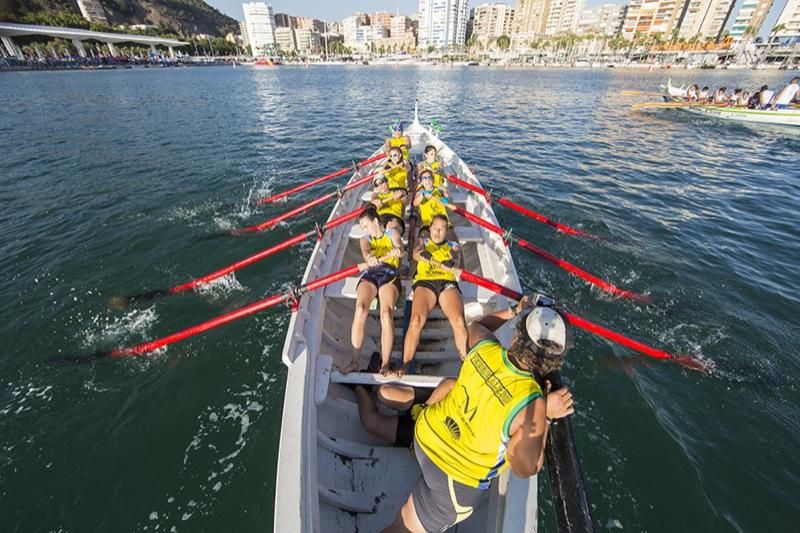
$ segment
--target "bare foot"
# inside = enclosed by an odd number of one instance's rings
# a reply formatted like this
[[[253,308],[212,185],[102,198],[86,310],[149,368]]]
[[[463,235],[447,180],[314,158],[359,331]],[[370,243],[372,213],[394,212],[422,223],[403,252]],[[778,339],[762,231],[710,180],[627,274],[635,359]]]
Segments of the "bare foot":
[[[385,377],[388,377],[392,372],[388,363],[386,364],[381,366],[380,370],[380,374]]]
[[[342,368],[341,366],[339,369],[340,373],[344,375],[349,373],[358,369],[358,361],[351,361],[348,365]]]

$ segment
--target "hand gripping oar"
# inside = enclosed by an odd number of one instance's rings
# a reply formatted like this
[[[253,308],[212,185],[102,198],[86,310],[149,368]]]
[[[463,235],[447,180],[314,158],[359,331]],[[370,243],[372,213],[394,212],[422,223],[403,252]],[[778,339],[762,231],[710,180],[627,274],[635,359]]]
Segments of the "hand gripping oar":
[[[262,260],[274,254],[303,242],[314,236],[321,238],[324,232],[354,219],[359,216],[363,209],[358,208],[350,212],[332,219],[323,225],[307,232],[296,235],[282,242],[206,275],[168,289],[160,289],[125,297],[118,297],[121,301],[117,303],[115,298],[115,306],[120,307],[138,301],[148,301],[160,297],[179,293],[190,290]]]
[[[473,214],[458,206],[448,204],[449,208],[468,220],[502,237],[506,241],[510,240],[525,249],[537,255],[570,273],[596,286],[602,290],[616,296],[634,300],[644,303],[649,303],[651,298],[628,290],[622,289],[544,250],[524,239],[505,231],[500,227]]]
[[[301,205],[282,214],[255,225],[234,230],[228,234],[236,235],[240,235],[248,233],[263,231],[272,227],[283,221],[295,216],[326,202],[352,189],[365,184],[371,181],[375,174],[373,173],[353,181],[342,188],[327,194],[323,195],[316,199]]]
[[[576,229],[553,220],[543,215],[533,211],[505,197],[494,197],[491,192],[463,180],[454,175],[448,175],[447,180],[461,186],[475,193],[485,197],[489,201],[494,200],[501,205],[534,219],[540,222],[551,226],[565,233],[572,235],[591,238],[597,240],[601,240],[601,237]]]
[[[296,302],[304,294],[318,289],[355,274],[368,267],[365,263],[360,263],[331,274],[325,276],[294,289],[283,292],[216,317],[196,325],[161,338],[130,347],[118,348],[111,351],[101,352],[79,358],[84,361],[109,356],[113,357],[138,356],[151,352],[162,347],[167,346],[258,312],[283,303]]]
[[[572,325],[653,358],[674,361],[687,368],[707,372],[708,369],[696,360],[689,356],[679,356],[652,347],[611,330],[565,310],[560,310],[562,314]],[[459,279],[477,285],[499,294],[518,301],[523,297],[521,293],[468,271],[462,271]]]
[[[386,157],[387,153],[382,153],[354,164],[352,166],[343,168],[339,170],[277,194],[267,197],[259,199],[256,203],[261,204],[271,203],[287,197],[296,193],[323,183],[352,171],[358,171],[360,168],[382,159]]]

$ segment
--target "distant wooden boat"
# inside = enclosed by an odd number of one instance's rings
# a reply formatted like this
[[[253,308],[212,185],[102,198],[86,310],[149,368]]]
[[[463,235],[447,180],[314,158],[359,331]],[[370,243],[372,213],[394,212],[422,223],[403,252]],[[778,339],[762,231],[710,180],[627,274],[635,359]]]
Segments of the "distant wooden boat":
[[[397,448],[370,435],[360,424],[355,395],[343,382],[357,380],[373,383],[398,381],[375,374],[340,375],[334,368],[350,361],[350,335],[358,278],[352,277],[304,297],[289,324],[282,357],[288,367],[278,459],[274,523],[274,531],[309,532],[374,532],[390,524],[421,474],[416,461],[406,448]],[[457,526],[458,532],[528,532],[537,530],[537,477],[521,480],[506,469],[493,485],[490,494],[467,521]],[[455,216],[451,217],[463,246],[466,269],[520,291],[521,287],[510,251],[498,236]],[[416,373],[401,380],[414,386],[433,387],[445,376],[457,376],[460,365],[450,326],[442,312],[437,308],[426,323],[415,358]],[[304,283],[362,260],[358,244],[363,230],[357,225],[342,225],[326,233],[313,250],[303,278]],[[461,158],[416,118],[406,132],[412,140],[412,156],[419,156],[426,145],[435,145],[449,173],[476,185],[480,183]],[[461,283],[467,321],[510,305],[510,301],[476,285]],[[451,201],[493,223],[498,224],[491,206],[484,197],[453,189]],[[393,358],[401,357],[404,314],[403,304],[412,298],[411,280],[403,280],[404,289],[395,312],[395,343]],[[330,218],[352,211],[370,198],[368,184],[345,194],[334,207]],[[379,350],[380,323],[377,310],[372,310],[368,319],[362,367],[373,350]],[[513,326],[509,324],[498,330],[498,337],[506,344],[511,338]],[[361,169],[362,175],[372,171],[380,162]]]
[[[767,124],[796,127],[800,127],[800,110],[785,109],[781,110],[759,110],[744,108],[713,105],[707,105],[676,108],[684,112],[729,121],[756,124]],[[664,100],[678,102],[683,101],[686,92],[685,88],[672,86],[670,78],[666,86],[662,86],[664,93]]]

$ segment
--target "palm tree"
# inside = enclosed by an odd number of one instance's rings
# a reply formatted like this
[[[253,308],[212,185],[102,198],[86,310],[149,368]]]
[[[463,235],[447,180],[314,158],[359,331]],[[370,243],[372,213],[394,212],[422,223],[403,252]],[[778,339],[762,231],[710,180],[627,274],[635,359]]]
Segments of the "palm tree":
[[[510,37],[506,35],[502,35],[497,38],[496,42],[498,47],[499,48],[503,51],[509,50],[508,49],[510,45]]]

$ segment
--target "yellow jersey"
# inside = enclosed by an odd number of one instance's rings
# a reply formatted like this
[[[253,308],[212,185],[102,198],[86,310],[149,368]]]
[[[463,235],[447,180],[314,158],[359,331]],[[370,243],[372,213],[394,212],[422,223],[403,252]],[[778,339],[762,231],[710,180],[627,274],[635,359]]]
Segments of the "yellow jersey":
[[[377,193],[377,199],[381,201],[381,206],[377,209],[378,215],[390,214],[402,219],[403,217],[404,205],[402,200],[394,198],[395,191],[391,191],[384,193]]]
[[[384,166],[383,173],[387,180],[390,189],[401,189],[408,190],[408,180],[407,182],[408,172],[404,162],[395,166],[388,164]]]
[[[454,387],[445,398],[422,411],[415,426],[415,437],[419,446],[438,467],[455,480],[472,487],[488,488],[492,479],[507,467],[506,450],[511,437],[509,433],[512,422],[519,412],[543,394],[532,373],[520,370],[509,361],[506,350],[496,339],[483,339],[470,350],[463,364]]]
[[[372,237],[367,234],[362,237],[362,239],[367,239],[369,243],[370,254],[379,259],[384,257],[395,248],[392,238],[394,230],[390,229],[386,229],[382,235],[378,237]],[[400,257],[395,258],[388,258],[382,259],[382,262],[392,266],[395,268],[399,268]]]
[[[451,241],[445,241],[439,244],[435,243],[432,239],[429,238],[424,240],[424,246],[423,250],[431,254],[432,258],[441,263],[454,259],[453,252],[459,250],[459,243]],[[414,281],[431,280],[435,280],[456,281],[456,276],[451,272],[435,267],[423,259],[418,262]]]
[[[432,220],[435,215],[442,215],[449,220],[449,217],[446,209],[442,201],[443,195],[439,189],[434,189],[428,194],[424,194],[422,201],[418,207],[421,223],[423,227],[430,226]],[[423,190],[417,191],[422,192]]]
[[[390,143],[390,148],[399,147],[402,152],[404,160],[408,160],[409,148],[404,135],[400,137],[392,137],[389,139]]]
[[[432,163],[428,163],[425,159],[422,163],[423,170],[429,170],[432,172],[433,176],[434,187],[438,188],[444,185],[444,175],[443,171],[442,166],[438,160],[436,160]]]

